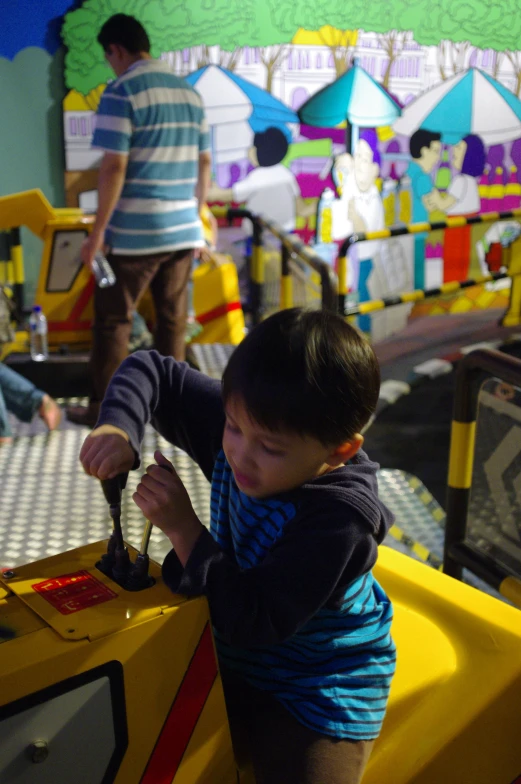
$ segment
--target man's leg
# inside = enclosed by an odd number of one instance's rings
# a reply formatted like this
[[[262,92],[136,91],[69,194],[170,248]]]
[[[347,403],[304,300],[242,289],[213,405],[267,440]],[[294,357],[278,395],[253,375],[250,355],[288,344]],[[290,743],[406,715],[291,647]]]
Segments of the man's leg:
[[[186,342],[185,338],[188,307],[187,288],[190,276],[193,257],[193,249],[173,252],[167,259],[162,261],[150,285],[156,312],[155,348],[163,355],[172,356],[179,361],[183,361],[186,356]]]
[[[147,256],[110,255],[108,259],[116,277],[116,285],[106,288],[95,287],[94,298],[94,316],[93,341],[89,366],[91,389],[89,408],[76,407],[67,409],[67,416],[71,421],[92,427],[96,423],[100,406],[111,377],[128,354],[128,346],[131,329],[132,314],[138,302],[163,260],[168,257],[164,253]]]

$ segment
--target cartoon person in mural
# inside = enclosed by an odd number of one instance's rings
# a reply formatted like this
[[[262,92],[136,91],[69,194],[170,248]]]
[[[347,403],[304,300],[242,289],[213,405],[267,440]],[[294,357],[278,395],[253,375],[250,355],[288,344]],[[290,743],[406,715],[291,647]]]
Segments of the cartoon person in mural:
[[[213,184],[208,195],[208,201],[232,202],[245,203],[247,209],[256,214],[260,214],[277,223],[287,232],[295,231],[297,210],[301,196],[299,185],[295,175],[282,162],[287,153],[289,144],[285,133],[278,127],[269,127],[264,131],[255,133],[252,146],[248,154],[249,159],[254,167],[245,178],[234,183],[231,188],[223,189]]]
[[[377,231],[385,228],[384,210],[381,196],[376,184],[380,169],[381,159],[377,146],[377,136],[375,130],[365,130],[361,132],[353,157],[348,152],[336,157],[332,174],[341,196],[332,206],[332,235],[335,240],[343,239],[354,231],[359,232]],[[356,244],[358,258],[351,257],[353,276],[350,282],[352,289],[358,289],[359,301],[364,302],[384,295],[388,292],[378,290],[373,272],[380,245],[379,241],[367,241]],[[360,316],[358,323],[361,330],[369,332],[371,325],[371,316]]]
[[[443,194],[434,189],[428,200],[432,208],[441,210],[451,217],[455,215],[469,217],[480,212],[480,196],[478,188],[479,177],[483,174],[486,161],[485,145],[478,135],[467,135],[452,148],[452,165],[456,173],[451,182],[448,192]],[[471,244],[471,226],[462,226],[445,232],[444,249],[444,282],[465,280],[468,276]]]
[[[430,175],[437,165],[440,159],[442,147],[440,133],[421,129],[413,133],[409,142],[409,147],[412,160],[407,169],[407,174],[411,180],[412,202],[412,223],[425,222],[429,221],[429,212],[435,208],[431,197],[434,190],[434,185]],[[425,243],[427,234],[423,233],[414,236],[414,289],[425,289]]]

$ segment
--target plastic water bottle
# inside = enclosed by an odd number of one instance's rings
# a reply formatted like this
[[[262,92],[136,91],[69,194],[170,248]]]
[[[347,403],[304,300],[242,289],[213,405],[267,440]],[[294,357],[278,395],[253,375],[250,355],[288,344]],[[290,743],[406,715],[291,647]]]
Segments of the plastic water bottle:
[[[48,337],[47,320],[42,311],[41,306],[34,306],[29,320],[30,334],[30,353],[32,360],[39,362],[44,361],[48,359]]]
[[[104,288],[112,286],[116,283],[116,277],[107,259],[101,252],[97,252],[92,263],[92,270],[96,280],[97,285],[101,288]]]

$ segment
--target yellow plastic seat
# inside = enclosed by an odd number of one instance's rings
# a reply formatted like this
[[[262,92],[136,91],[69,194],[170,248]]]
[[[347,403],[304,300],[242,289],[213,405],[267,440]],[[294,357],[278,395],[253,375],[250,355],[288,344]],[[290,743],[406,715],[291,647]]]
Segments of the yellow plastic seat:
[[[386,547],[382,547],[374,573],[393,601],[395,613],[393,636],[397,645],[397,668],[382,734],[375,747],[362,784],[514,784],[521,773],[521,612],[495,599]]]

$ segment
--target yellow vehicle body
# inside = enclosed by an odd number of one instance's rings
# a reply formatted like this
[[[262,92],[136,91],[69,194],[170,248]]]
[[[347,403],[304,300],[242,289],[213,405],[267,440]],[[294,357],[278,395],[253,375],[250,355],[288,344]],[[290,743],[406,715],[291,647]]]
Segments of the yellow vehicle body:
[[[125,591],[92,566],[107,547],[101,542],[22,567],[0,581],[0,626],[13,636],[0,646],[0,782],[3,764],[12,758],[12,784],[71,784],[229,784],[254,784],[250,772],[235,769],[222,689],[214,655],[206,599],[175,596],[163,584],[159,566],[152,564],[155,586],[137,593]],[[382,734],[375,746],[363,784],[513,784],[521,774],[521,745],[518,740],[521,714],[521,619],[519,611],[383,546],[374,572],[394,602],[393,634],[397,644],[398,663]],[[111,680],[113,729],[109,731],[112,747],[101,734],[102,716],[95,709],[92,683]],[[53,700],[62,699],[64,690],[77,694],[77,715],[54,736],[49,720]],[[48,758],[37,764],[23,753],[37,742],[47,744]],[[75,753],[69,762],[62,737],[79,731]],[[77,772],[95,759],[98,764],[96,771]],[[110,710],[102,710],[105,723]],[[83,749],[86,736],[90,752]]]
[[[80,262],[79,253],[83,241],[93,229],[94,217],[76,208],[53,208],[40,190],[36,189],[0,198],[0,231],[15,229],[25,225],[44,242],[36,291],[35,302],[41,306],[48,322],[48,340],[50,352],[58,351],[63,345],[74,351],[83,351],[90,347],[92,336],[94,277]],[[0,262],[0,283],[24,284],[24,274],[22,250],[19,244],[12,247],[10,262]],[[239,301],[239,309],[220,319],[218,332],[221,342],[228,343],[238,342],[238,322],[243,316]],[[28,334],[22,330],[13,343],[0,348],[0,359],[15,351],[28,351]],[[151,296],[147,293],[140,304],[140,309],[149,323],[155,319]],[[203,303],[206,310],[210,310],[215,294],[205,286],[200,297],[207,302]],[[193,287],[204,286],[204,279],[199,275]],[[205,220],[204,229],[206,234],[211,228],[210,224]],[[215,342],[211,335],[204,342]]]

